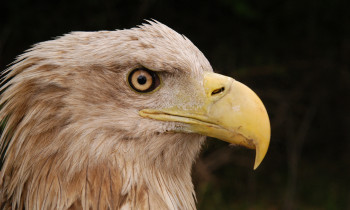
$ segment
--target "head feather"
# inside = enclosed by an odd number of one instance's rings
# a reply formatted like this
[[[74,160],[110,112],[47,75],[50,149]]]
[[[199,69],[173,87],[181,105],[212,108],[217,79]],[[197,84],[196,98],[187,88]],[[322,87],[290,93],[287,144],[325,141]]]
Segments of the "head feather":
[[[0,177],[0,207],[5,208],[52,209],[81,208],[86,209],[93,208],[112,209],[136,205],[145,205],[150,198],[156,202],[151,207],[158,208],[195,209],[190,172],[193,161],[199,150],[204,137],[192,134],[175,134],[165,133],[175,124],[148,120],[140,117],[138,111],[148,105],[159,107],[169,102],[173,96],[171,92],[157,92],[154,98],[132,92],[127,84],[126,74],[137,67],[144,67],[171,75],[175,78],[184,78],[189,74],[200,77],[204,71],[212,71],[211,66],[202,53],[185,37],[156,21],[148,21],[148,23],[132,29],[112,31],[86,32],[72,32],[56,39],[36,44],[22,55],[5,71],[6,77],[2,85],[0,118],[4,126],[0,143],[3,161]],[[144,201],[137,204],[129,201],[136,199]],[[169,193],[170,188],[175,190]]]

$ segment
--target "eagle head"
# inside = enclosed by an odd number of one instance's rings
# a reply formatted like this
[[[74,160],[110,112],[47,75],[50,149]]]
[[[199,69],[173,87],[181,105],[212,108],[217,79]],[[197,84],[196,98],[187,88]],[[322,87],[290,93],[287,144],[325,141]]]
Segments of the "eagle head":
[[[203,54],[184,36],[156,21],[150,22],[139,27],[125,30],[89,32],[74,32],[55,39],[37,44],[17,58],[16,62],[8,68],[1,90],[1,107],[0,116],[4,125],[1,140],[3,163],[0,175],[0,208],[5,209],[184,209],[195,209],[194,193],[190,175],[192,165],[206,136],[214,137],[237,145],[241,145],[256,150],[255,168],[259,165],[267,152],[270,136],[270,126],[268,116],[263,104],[254,92],[241,83],[229,77],[214,73],[210,64]]]

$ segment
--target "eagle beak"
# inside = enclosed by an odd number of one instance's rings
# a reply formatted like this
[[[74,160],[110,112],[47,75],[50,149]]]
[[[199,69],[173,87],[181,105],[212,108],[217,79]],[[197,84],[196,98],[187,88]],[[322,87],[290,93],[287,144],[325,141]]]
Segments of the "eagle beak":
[[[203,104],[186,108],[182,108],[185,106],[176,106],[169,108],[159,110],[149,109],[145,109],[140,111],[141,116],[158,120],[180,122],[184,123],[184,127],[176,128],[175,132],[197,133],[220,139],[236,145],[241,145],[251,149],[256,149],[256,154],[254,168],[255,169],[260,165],[268,149],[270,138],[270,124],[267,112],[263,104],[257,95],[253,91],[243,84],[229,77],[214,73],[205,73],[203,84],[205,93],[201,95]]]

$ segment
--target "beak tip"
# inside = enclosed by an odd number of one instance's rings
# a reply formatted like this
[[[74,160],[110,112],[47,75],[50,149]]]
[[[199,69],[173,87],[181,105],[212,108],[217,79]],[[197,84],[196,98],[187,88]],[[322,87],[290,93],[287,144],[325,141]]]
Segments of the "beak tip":
[[[256,156],[254,165],[253,169],[256,170],[259,166],[261,163],[263,159],[264,158],[258,158],[260,157]]]
[[[269,140],[267,144],[265,142],[265,144],[261,142],[261,145],[257,144],[255,150],[256,150],[256,154],[254,166],[254,170],[256,170],[263,160],[267,152],[268,148]]]
[[[253,169],[256,170],[260,164],[262,162],[259,163],[255,161]]]

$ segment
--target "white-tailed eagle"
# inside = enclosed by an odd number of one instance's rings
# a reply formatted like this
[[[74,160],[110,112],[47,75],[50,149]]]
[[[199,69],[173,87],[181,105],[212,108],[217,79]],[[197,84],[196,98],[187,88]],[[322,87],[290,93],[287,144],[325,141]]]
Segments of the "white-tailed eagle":
[[[255,168],[260,164],[267,151],[270,138],[270,126],[268,116],[263,104],[253,91],[241,83],[229,77],[214,73],[207,59],[187,38],[158,22],[150,22],[139,27],[125,30],[89,32],[74,32],[53,40],[39,43],[17,58],[16,62],[8,68],[1,90],[0,112],[3,128],[1,143],[3,162],[0,175],[0,209],[86,209],[196,209],[193,186],[191,179],[191,168],[207,135],[234,144],[256,149]]]

